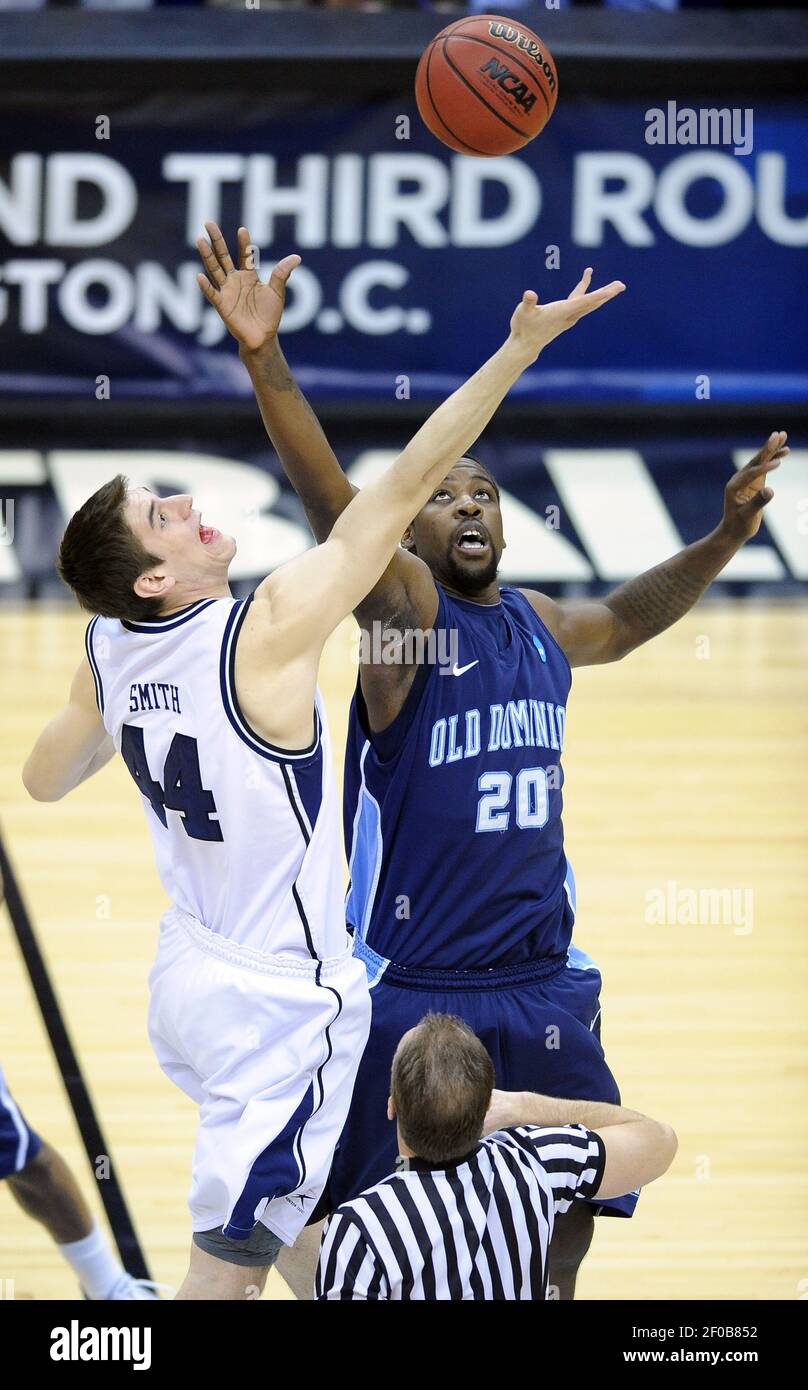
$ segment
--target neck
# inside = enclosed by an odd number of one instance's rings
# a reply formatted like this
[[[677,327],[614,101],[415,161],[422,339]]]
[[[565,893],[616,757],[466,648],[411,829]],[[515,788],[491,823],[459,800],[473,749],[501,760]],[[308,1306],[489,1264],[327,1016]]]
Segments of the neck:
[[[442,588],[450,596],[481,606],[491,606],[497,604],[500,600],[500,591],[497,579],[495,579],[483,589],[472,594],[464,591],[451,583],[439,579]]]
[[[407,1145],[402,1135],[399,1127],[397,1125],[397,1140],[398,1152],[400,1156],[408,1159],[417,1157],[413,1150]]]
[[[225,578],[222,582],[203,589],[190,589],[177,594],[176,589],[172,590],[170,598],[160,607],[160,617],[169,616],[205,599],[215,599],[232,597],[228,582]]]

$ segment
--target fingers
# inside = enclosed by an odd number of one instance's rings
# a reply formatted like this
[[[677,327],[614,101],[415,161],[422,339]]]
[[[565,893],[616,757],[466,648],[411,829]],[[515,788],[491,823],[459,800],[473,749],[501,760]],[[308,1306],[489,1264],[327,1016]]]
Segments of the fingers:
[[[196,245],[206,271],[208,279],[211,283],[219,287],[223,285],[226,277],[214,253],[212,246],[206,238],[200,237],[196,240]]]
[[[538,296],[535,291],[527,290],[523,294],[522,299],[522,303],[524,306],[529,308],[534,307],[538,304]]]
[[[785,443],[787,436],[786,431],[774,431],[760,450],[747,464],[743,466],[729,482],[728,487],[738,501],[745,505],[753,501],[760,496],[759,490],[765,482],[768,473],[777,469],[782,461],[790,452]],[[769,494],[766,498],[767,502],[773,494],[769,488],[762,490]]]
[[[232,272],[235,268],[224,237],[218,225],[214,221],[209,221],[204,224],[215,256],[225,275]]]
[[[242,226],[238,228],[237,237],[237,243],[239,266],[241,270],[255,269],[254,265],[250,263],[252,260],[251,250],[252,244],[247,227]]]
[[[277,263],[270,276],[270,285],[283,297],[286,284],[292,272],[301,262],[301,257],[296,254],[290,254]]]
[[[578,298],[585,294],[590,284],[593,271],[591,267],[587,267],[583,272],[582,276],[578,283],[568,297],[570,299]]]
[[[198,285],[210,303],[216,306],[220,297],[220,292],[203,273],[199,272],[196,277]]]
[[[576,302],[576,317],[581,317],[595,310],[621,293],[625,291],[626,287],[624,283],[619,281],[615,281],[604,287],[581,296]]]
[[[771,466],[770,461],[782,459],[790,452],[786,446],[787,436],[786,431],[773,431],[765,443],[755,456],[739,471],[742,473],[753,472],[757,469]]]

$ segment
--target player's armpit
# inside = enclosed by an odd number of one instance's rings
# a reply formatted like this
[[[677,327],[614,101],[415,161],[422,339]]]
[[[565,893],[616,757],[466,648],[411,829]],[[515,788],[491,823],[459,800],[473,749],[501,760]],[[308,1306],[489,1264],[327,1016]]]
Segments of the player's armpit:
[[[430,631],[438,611],[438,596],[434,578],[427,565],[415,555],[399,548],[378,583],[356,607],[354,613],[361,629],[372,636],[373,626],[379,623],[386,630],[399,632],[402,636],[408,630]]]
[[[27,791],[37,801],[54,801],[60,799],[107,763],[114,753],[114,747],[103,723],[97,707],[92,673],[86,656],[82,661],[72,683],[69,699],[65,707],[51,719],[39,737],[23,768],[22,779]]]

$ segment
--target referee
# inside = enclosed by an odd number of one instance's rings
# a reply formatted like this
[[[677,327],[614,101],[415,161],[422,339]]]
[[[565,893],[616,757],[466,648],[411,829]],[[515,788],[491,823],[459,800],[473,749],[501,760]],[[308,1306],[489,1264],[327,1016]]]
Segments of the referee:
[[[611,1198],[639,1188],[666,1172],[678,1144],[672,1128],[622,1107],[595,1102],[560,1100],[525,1092],[494,1092],[494,1068],[485,1047],[463,1021],[448,1014],[429,1014],[400,1041],[393,1063],[388,1117],[398,1121],[399,1158],[397,1172],[337,1209],[324,1230],[314,1294],[318,1300],[524,1300],[541,1301],[553,1296],[547,1285],[547,1253],[556,1215],[566,1212],[574,1199]]]

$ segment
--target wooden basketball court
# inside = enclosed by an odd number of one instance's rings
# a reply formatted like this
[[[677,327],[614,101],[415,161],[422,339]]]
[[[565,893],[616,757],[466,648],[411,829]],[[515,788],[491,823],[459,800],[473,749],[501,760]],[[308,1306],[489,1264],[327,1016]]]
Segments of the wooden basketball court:
[[[595,957],[604,973],[603,1039],[627,1104],[671,1122],[679,1132],[680,1150],[670,1174],[644,1193],[633,1221],[602,1220],[579,1282],[579,1297],[591,1299],[791,1299],[808,1296],[806,1121],[806,753],[808,749],[808,611],[795,605],[705,604],[676,627],[617,666],[576,671],[567,727],[566,834],[578,884],[577,943]],[[138,796],[119,760],[59,805],[30,802],[20,782],[20,768],[37,732],[63,698],[82,651],[84,621],[71,607],[39,605],[2,610],[0,805],[2,829],[155,1279],[177,1285],[185,1272],[190,1231],[185,1203],[195,1127],[194,1107],[160,1073],[146,1038],[146,977],[155,951],[157,924],[165,905]],[[6,913],[0,913],[0,1061],[27,1120],[66,1156],[99,1213],[99,1203]],[[17,1298],[78,1298],[78,1288],[42,1230],[22,1215],[7,1190],[0,1189],[0,1284],[12,1278]],[[354,671],[350,664],[352,626],[346,623],[330,642],[321,671],[335,745],[341,750]],[[290,1296],[274,1271],[265,1296]]]

